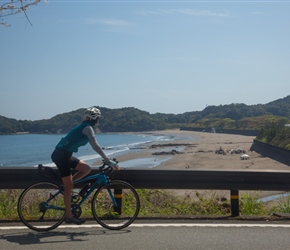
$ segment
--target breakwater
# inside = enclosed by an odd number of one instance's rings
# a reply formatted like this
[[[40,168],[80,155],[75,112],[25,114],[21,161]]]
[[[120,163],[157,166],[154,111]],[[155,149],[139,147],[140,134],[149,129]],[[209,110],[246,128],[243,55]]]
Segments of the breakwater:
[[[257,136],[259,132],[259,130],[241,130],[231,129],[213,128],[202,128],[184,127],[180,127],[180,130],[189,131],[206,132],[224,133],[227,134],[235,134],[249,136]]]

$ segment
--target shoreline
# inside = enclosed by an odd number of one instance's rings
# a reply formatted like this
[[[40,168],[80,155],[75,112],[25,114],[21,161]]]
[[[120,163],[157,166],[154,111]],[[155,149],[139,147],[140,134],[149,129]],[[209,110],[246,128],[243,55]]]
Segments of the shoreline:
[[[121,168],[126,169],[123,165],[129,162],[134,166],[129,169],[140,169],[140,167],[144,169],[159,170],[184,170],[188,171],[193,170],[243,170],[247,171],[256,170],[262,170],[266,171],[270,170],[285,171],[290,171],[290,167],[284,164],[263,156],[253,151],[249,150],[256,136],[248,136],[232,134],[225,134],[201,132],[173,130],[165,130],[161,131],[155,131],[150,133],[161,135],[169,135],[175,138],[171,143],[183,145],[190,144],[183,147],[182,154],[166,155],[151,155],[154,153],[162,151],[169,151],[173,149],[163,145],[169,142],[157,142],[159,147],[150,148],[155,142],[149,143],[145,145],[145,149],[127,153],[116,157]],[[247,160],[240,160],[241,154],[232,154],[228,153],[225,155],[214,153],[221,147],[226,150],[242,148],[250,158]],[[286,193],[283,191],[247,191],[245,190],[240,193],[253,193],[260,198],[271,197],[274,195]],[[223,196],[228,196],[229,190],[197,190],[204,197],[211,197],[213,194]],[[184,195],[195,194],[195,190],[170,190],[177,195]],[[144,159],[152,159],[146,163],[148,165],[144,164]],[[269,205],[274,201],[268,201]],[[149,168],[148,163],[152,165]],[[155,166],[156,162],[159,165]]]
[[[151,131],[147,133],[158,135],[164,135],[173,137],[175,138],[171,141],[146,143],[139,149],[132,149],[125,154],[116,156],[120,166],[122,169],[122,162],[125,166],[127,161],[135,162],[136,167],[129,167],[132,168],[139,168],[143,166],[136,166],[146,160],[143,159],[151,159],[143,167],[147,168],[151,164],[150,168],[168,170],[196,170],[200,169],[205,170],[211,169],[212,170],[228,169],[233,170],[282,170],[289,171],[290,167],[286,165],[271,159],[267,157],[263,157],[254,151],[249,151],[255,136],[248,136],[232,134],[226,134],[177,130],[164,130],[162,131]],[[246,151],[250,158],[247,160],[241,160],[240,158],[241,154],[232,154],[228,153],[225,155],[215,153],[220,147],[225,150],[236,149],[240,148]],[[157,154],[161,152],[170,152],[172,149],[181,152],[178,154]]]

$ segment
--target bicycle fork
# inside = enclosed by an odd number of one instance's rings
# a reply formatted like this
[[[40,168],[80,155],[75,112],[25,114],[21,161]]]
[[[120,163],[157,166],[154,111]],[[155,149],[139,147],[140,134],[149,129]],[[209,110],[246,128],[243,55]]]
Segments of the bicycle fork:
[[[109,188],[107,190],[114,204],[114,212],[118,213],[120,216],[122,212],[122,189],[114,189],[114,195],[112,192]]]

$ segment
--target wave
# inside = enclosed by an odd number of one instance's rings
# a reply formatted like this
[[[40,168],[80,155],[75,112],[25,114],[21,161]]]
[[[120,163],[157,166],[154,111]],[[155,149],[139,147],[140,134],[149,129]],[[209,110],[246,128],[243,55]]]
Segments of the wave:
[[[2,140],[0,142],[0,146],[2,149],[0,153],[0,166],[36,166],[41,163],[41,164],[49,166],[55,166],[55,164],[51,161],[50,156],[55,146],[63,135],[42,135],[26,134],[28,135],[7,136]],[[97,140],[109,157],[118,157],[118,155],[125,154],[132,150],[141,150],[145,148],[147,144],[164,141],[171,141],[175,139],[175,136],[169,135],[139,134],[97,134],[96,136]],[[91,147],[88,143],[86,146],[79,148],[79,152],[73,155],[85,161],[90,165],[101,158]]]

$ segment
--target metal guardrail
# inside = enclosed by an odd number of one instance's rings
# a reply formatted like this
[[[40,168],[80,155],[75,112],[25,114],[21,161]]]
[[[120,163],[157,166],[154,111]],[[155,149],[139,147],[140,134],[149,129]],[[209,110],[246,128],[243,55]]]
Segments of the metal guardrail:
[[[232,216],[239,216],[239,191],[244,190],[271,191],[290,191],[290,171],[264,171],[254,170],[252,171],[232,170],[155,170],[123,170],[113,173],[112,179],[118,179],[126,181],[133,185],[135,188],[152,189],[188,189],[211,190],[227,190],[231,191],[231,204]],[[38,175],[37,168],[33,167],[0,167],[0,189],[22,189],[35,182],[45,180],[40,176]],[[92,174],[98,173],[98,169],[93,169],[91,173]]]
[[[289,150],[272,145],[255,140],[254,140],[250,150],[253,151],[255,151],[261,155],[268,157],[274,160],[282,163],[286,165],[290,166],[290,150]]]

